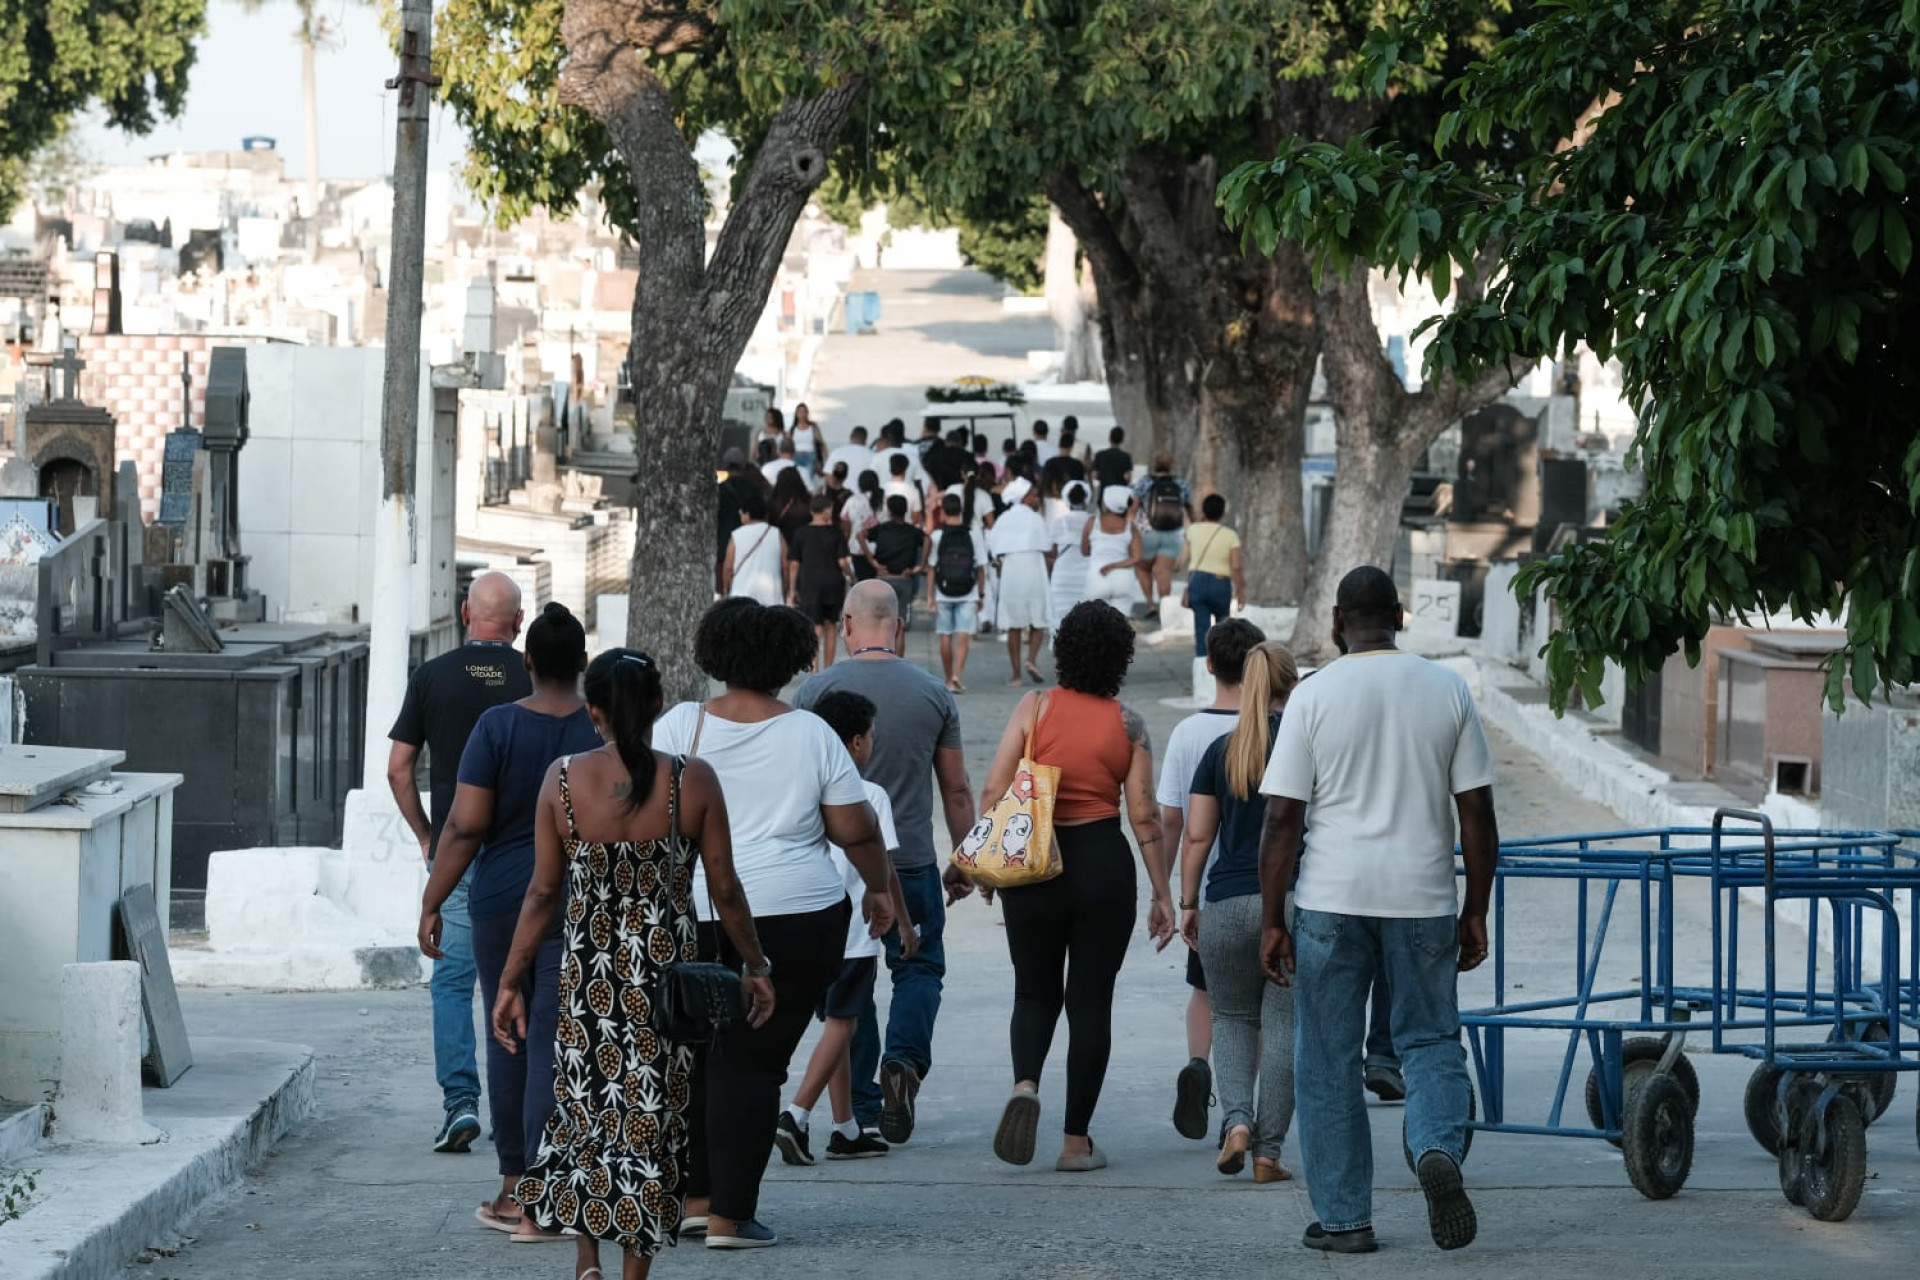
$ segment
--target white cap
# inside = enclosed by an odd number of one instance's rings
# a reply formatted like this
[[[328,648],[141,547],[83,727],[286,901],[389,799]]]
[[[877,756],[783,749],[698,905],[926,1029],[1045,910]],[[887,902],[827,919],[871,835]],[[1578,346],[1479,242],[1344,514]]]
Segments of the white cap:
[[[1003,499],[1010,504],[1018,504],[1033,490],[1030,482],[1023,478],[1016,478],[1007,484],[1002,493]]]
[[[1107,511],[1114,514],[1125,514],[1128,509],[1132,495],[1123,485],[1110,485],[1105,488],[1102,497],[1102,502]]]

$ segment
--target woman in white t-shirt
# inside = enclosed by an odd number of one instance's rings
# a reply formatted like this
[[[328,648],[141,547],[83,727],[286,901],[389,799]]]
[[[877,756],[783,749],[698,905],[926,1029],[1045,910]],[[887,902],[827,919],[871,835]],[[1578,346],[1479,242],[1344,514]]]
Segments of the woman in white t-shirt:
[[[735,1027],[702,1053],[690,1115],[692,1167],[688,1172],[686,1222],[691,1230],[706,1227],[708,1248],[753,1248],[774,1244],[775,1234],[756,1219],[760,1181],[771,1152],[781,1084],[812,1012],[840,971],[849,918],[847,888],[828,853],[828,841],[842,848],[869,890],[861,906],[874,934],[892,927],[888,856],[859,774],[845,746],[823,720],[782,703],[776,694],[813,660],[816,638],[806,618],[796,610],[733,597],[709,608],[695,635],[695,658],[704,673],[726,685],[724,693],[703,703],[681,703],[658,720],[653,745],[667,754],[696,755],[714,769],[733,818],[735,870],[752,908],[778,996],[774,1014],[761,1028]],[[716,924],[702,874],[695,872],[693,887],[703,958],[739,966],[740,958]]]
[[[721,583],[723,595],[749,598],[764,604],[778,604],[785,600],[786,562],[785,540],[778,527],[769,522],[766,505],[756,494],[749,491],[741,496],[739,504],[742,524],[730,535],[722,566]]]

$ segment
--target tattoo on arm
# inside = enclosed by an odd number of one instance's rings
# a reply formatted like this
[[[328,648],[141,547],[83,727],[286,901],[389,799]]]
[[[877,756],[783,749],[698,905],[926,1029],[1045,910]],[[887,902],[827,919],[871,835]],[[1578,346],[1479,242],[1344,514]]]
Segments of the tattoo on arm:
[[[1123,704],[1121,708],[1122,719],[1129,742],[1142,748],[1151,756],[1153,750],[1152,741],[1144,718],[1137,712]]]

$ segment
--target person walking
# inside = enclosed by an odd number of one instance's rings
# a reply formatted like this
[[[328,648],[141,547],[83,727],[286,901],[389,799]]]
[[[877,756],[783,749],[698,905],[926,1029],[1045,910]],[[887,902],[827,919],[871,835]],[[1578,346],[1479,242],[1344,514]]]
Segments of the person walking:
[[[728,801],[735,867],[767,959],[756,966],[720,930],[705,877],[696,873],[693,891],[699,913],[700,958],[740,967],[750,976],[774,976],[780,997],[772,1015],[760,1026],[737,1026],[696,1055],[684,1232],[704,1232],[708,1249],[756,1249],[778,1243],[775,1233],[758,1220],[761,1183],[773,1147],[782,1083],[813,1012],[841,970],[848,923],[848,891],[827,852],[829,841],[843,849],[867,886],[861,906],[872,936],[884,936],[895,924],[889,891],[890,867],[877,822],[851,757],[825,721],[780,702],[778,692],[814,659],[814,634],[803,614],[737,597],[718,602],[705,613],[694,638],[694,659],[706,674],[726,687],[716,698],[676,705],[656,723],[654,741],[660,751],[698,757],[711,766]]]
[[[1262,924],[1259,853],[1266,804],[1258,789],[1287,699],[1300,680],[1292,654],[1278,643],[1262,642],[1246,658],[1239,714],[1231,732],[1210,744],[1193,774],[1182,857],[1182,935],[1201,955],[1210,980],[1217,1086],[1224,1117],[1218,1168],[1224,1175],[1238,1175],[1251,1151],[1255,1183],[1279,1182],[1292,1176],[1279,1160],[1294,1110],[1294,1002],[1292,989],[1267,981],[1259,961]],[[1200,907],[1203,892],[1208,907],[1203,918]]]
[[[461,757],[456,794],[433,870],[423,894],[418,940],[424,953],[437,961],[443,953],[444,904],[471,865],[468,903],[474,955],[485,1008],[496,1008],[523,900],[533,875],[541,782],[552,762],[567,754],[594,750],[601,742],[577,688],[587,662],[584,627],[564,606],[554,601],[528,626],[525,661],[533,689],[528,697],[488,709],[480,717]],[[558,933],[548,933],[515,979],[530,1011],[526,1051],[516,1055],[492,1039],[487,1046],[487,1098],[502,1185],[498,1197],[475,1210],[481,1224],[528,1242],[550,1238],[526,1226],[512,1192],[537,1150],[546,1121],[554,1106],[554,1053],[562,947]]]
[[[861,472],[874,468],[874,451],[868,447],[868,432],[866,427],[858,425],[850,431],[848,442],[835,448],[826,455],[826,469],[830,471],[836,466],[845,465],[849,474],[857,479]]]
[[[763,604],[779,604],[784,600],[787,571],[787,557],[785,541],[778,528],[769,522],[767,507],[757,494],[742,496],[739,506],[741,524],[731,534],[721,567],[721,595],[751,598]]]
[[[851,1043],[863,1012],[871,1008],[883,942],[869,935],[866,922],[855,913],[850,920],[843,967],[814,1013],[824,1025],[792,1103],[776,1121],[775,1144],[786,1164],[808,1166],[816,1163],[809,1139],[811,1112],[823,1092],[829,1095],[833,1129],[825,1154],[829,1160],[872,1158],[890,1154],[888,1142],[858,1124],[852,1097]],[[871,755],[876,707],[869,699],[844,689],[824,695],[812,708],[842,740],[857,768],[864,769]],[[899,843],[888,794],[871,780],[862,783],[876,815],[885,846],[891,855]],[[864,882],[840,849],[830,846],[829,852],[853,900],[863,896]],[[904,955],[911,958],[919,941],[911,928],[896,930]],[[897,876],[890,885],[896,919],[906,919],[907,911]]]
[[[1139,586],[1150,607],[1155,610],[1171,593],[1173,570],[1185,543],[1185,528],[1192,515],[1192,494],[1185,480],[1175,473],[1173,455],[1163,450],[1153,455],[1150,472],[1133,483],[1141,540],[1140,559],[1135,572]]]
[[[811,477],[828,456],[821,427],[813,420],[809,407],[804,401],[795,406],[790,438],[795,442],[795,459],[798,466]]]
[[[554,1106],[533,1160],[513,1191],[528,1217],[549,1237],[576,1236],[575,1277],[599,1277],[601,1241],[614,1243],[623,1254],[623,1280],[644,1280],[659,1249],[675,1240],[682,1218],[694,1049],[656,1036],[644,1016],[670,964],[698,955],[691,872],[699,864],[721,925],[750,970],[769,968],[732,863],[729,819],[718,780],[706,763],[657,754],[649,742],[663,700],[659,669],[643,652],[618,647],[601,653],[586,670],[584,692],[590,721],[605,745],[555,761],[541,785],[535,818],[535,862],[490,1018],[495,1041],[512,1054],[527,1048],[534,1021],[523,988],[566,903],[555,1044]],[[765,1025],[777,999],[771,978],[744,977],[749,1026]]]
[[[944,934],[947,906],[972,892],[971,882],[955,867],[942,870],[932,833],[936,805],[951,848],[962,842],[977,816],[964,755],[961,720],[954,697],[934,676],[902,656],[905,633],[894,594],[876,582],[854,586],[847,599],[844,628],[849,660],[810,678],[794,695],[795,706],[814,709],[830,694],[852,691],[878,706],[871,755],[861,772],[888,794],[900,843],[892,850],[894,869],[918,943],[917,953],[903,952],[898,935],[888,935],[885,954],[893,991],[883,1040],[872,998],[863,1007],[851,1050],[854,1112],[863,1129],[876,1127],[889,1143],[909,1142],[915,1125],[917,1093],[932,1067],[933,1034],[941,1003],[945,973]]]
[[[1368,991],[1378,969],[1389,978],[1392,1034],[1406,1082],[1405,1136],[1427,1204],[1431,1236],[1442,1249],[1461,1248],[1474,1240],[1478,1222],[1459,1171],[1472,1098],[1458,1016],[1458,976],[1487,958],[1486,916],[1498,855],[1492,756],[1468,687],[1457,673],[1394,647],[1402,611],[1391,576],[1368,565],[1349,572],[1338,586],[1332,631],[1344,655],[1301,684],[1288,704],[1260,790],[1270,798],[1261,850],[1264,920],[1260,955],[1269,980],[1295,986],[1296,1080],[1302,1153],[1316,1215],[1302,1242],[1311,1249],[1347,1253],[1372,1252],[1372,1148],[1359,1062]],[[1453,848],[1456,814],[1466,873],[1464,903],[1457,896]]]
[[[1214,680],[1213,704],[1181,720],[1168,735],[1156,794],[1164,837],[1171,852],[1182,849],[1191,783],[1207,749],[1232,729],[1239,715],[1242,676],[1249,652],[1266,639],[1262,631],[1246,619],[1228,619],[1213,625],[1207,637],[1207,668]],[[1185,979],[1190,990],[1185,1019],[1188,1061],[1177,1074],[1173,1123],[1180,1135],[1197,1141],[1208,1136],[1209,1100],[1214,1090],[1211,1069],[1213,1011],[1200,949],[1189,941]],[[1187,876],[1183,867],[1180,891],[1182,901],[1200,901],[1201,880]]]
[[[791,559],[794,534],[809,523],[813,495],[797,466],[781,472],[774,485],[773,496],[769,504],[769,522],[779,530],[786,543],[788,554]]]
[[[950,493],[942,499],[943,526],[933,542],[927,564],[927,590],[936,607],[936,629],[945,685],[952,693],[965,693],[963,678],[969,650],[986,597],[986,558],[984,541],[969,528],[962,497]]]
[[[1117,425],[1110,430],[1108,447],[1095,453],[1092,458],[1092,474],[1094,484],[1102,490],[1116,486],[1125,487],[1131,484],[1134,462],[1132,455],[1124,448],[1125,430]]]
[[[1245,595],[1242,550],[1238,534],[1223,523],[1226,507],[1225,499],[1219,494],[1209,494],[1202,502],[1203,521],[1187,526],[1179,567],[1190,565],[1191,570],[1183,602],[1194,614],[1196,656],[1205,656],[1205,636],[1213,622],[1230,616],[1235,606],[1244,606]]]
[[[981,799],[988,808],[1007,790],[1031,738],[1034,759],[1060,769],[1052,832],[1063,873],[1050,881],[1001,891],[1003,919],[1016,982],[1010,1034],[1015,1085],[995,1132],[993,1151],[1003,1161],[1024,1166],[1033,1159],[1040,1115],[1039,1083],[1062,1009],[1070,1024],[1063,1140],[1056,1171],[1081,1172],[1106,1167],[1106,1154],[1091,1142],[1090,1129],[1111,1052],[1113,992],[1135,919],[1136,879],[1131,852],[1119,825],[1122,799],[1152,886],[1147,931],[1162,949],[1174,934],[1167,855],[1153,798],[1152,751],[1144,719],[1117,698],[1133,656],[1135,633],[1125,617],[1102,601],[1078,604],[1062,622],[1054,645],[1058,690],[1023,696],[1000,739]]]
[[[918,593],[927,555],[927,536],[919,526],[910,522],[907,500],[898,494],[889,494],[886,500],[887,519],[860,537],[860,549],[875,566],[880,579],[897,594],[902,620],[910,620],[912,608]]]
[[[1088,559],[1082,550],[1082,540],[1089,517],[1090,488],[1084,483],[1076,481],[1067,484],[1062,492],[1063,509],[1048,522],[1049,538],[1055,554],[1049,579],[1049,605],[1051,619],[1060,620],[1084,597],[1089,574]]]
[[[814,670],[833,665],[837,638],[845,597],[852,574],[847,540],[835,521],[832,497],[822,493],[811,500],[811,522],[797,530],[793,538],[788,570],[788,604],[800,610],[815,627],[817,649]]]
[[[524,660],[512,649],[523,620],[520,589],[506,574],[491,572],[475,577],[460,608],[467,639],[459,648],[423,663],[410,677],[402,706],[391,731],[387,780],[402,818],[420,845],[423,860],[431,872],[434,851],[453,804],[461,755],[480,715],[493,706],[527,696],[532,691]],[[435,1152],[466,1153],[482,1131],[477,1109],[481,1090],[473,1012],[476,975],[468,911],[468,880],[464,875],[442,903],[441,956],[433,962],[430,983],[435,1071],[442,1092],[443,1121],[432,1142]],[[421,747],[428,752],[430,814],[421,804],[416,775]]]
[[[885,516],[885,495],[876,472],[870,468],[859,473],[855,491],[841,511],[841,524],[854,551],[852,563],[856,579],[863,581],[875,577],[877,570],[863,548],[865,544],[863,535],[869,534]]]
[[[1010,481],[1002,494],[1008,506],[997,518],[988,536],[988,551],[999,567],[998,628],[1006,634],[1012,676],[1010,686],[1022,685],[1022,636],[1026,642],[1025,675],[1034,684],[1044,683],[1037,660],[1049,633],[1048,575],[1052,562],[1052,545],[1045,522],[1040,518],[1038,493],[1027,479]]]
[[[1086,558],[1086,583],[1082,598],[1089,600],[1101,600],[1119,607],[1131,607],[1135,597],[1135,585],[1129,572],[1138,562],[1140,554],[1140,536],[1128,514],[1132,504],[1132,493],[1123,485],[1111,485],[1102,490],[1099,511],[1086,520],[1080,533],[1080,550]]]

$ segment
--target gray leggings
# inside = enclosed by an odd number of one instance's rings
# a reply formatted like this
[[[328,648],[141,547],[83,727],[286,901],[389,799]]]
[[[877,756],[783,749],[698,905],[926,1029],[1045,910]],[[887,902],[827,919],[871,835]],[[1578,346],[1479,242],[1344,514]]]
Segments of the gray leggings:
[[[1262,896],[1253,894],[1207,903],[1201,915],[1199,949],[1212,1004],[1214,1083],[1224,1115],[1224,1131],[1243,1124],[1252,1131],[1251,1153],[1278,1161],[1293,1114],[1294,1005],[1292,989],[1270,983],[1262,971],[1259,954],[1262,919]]]

